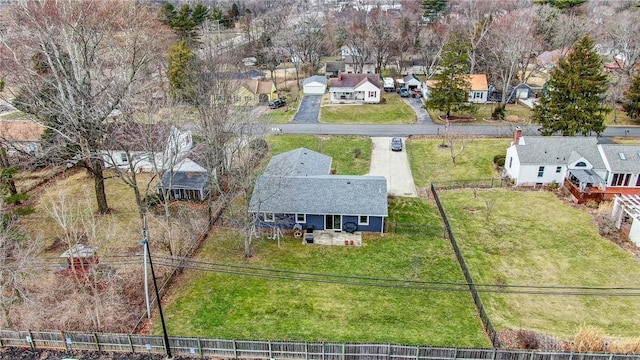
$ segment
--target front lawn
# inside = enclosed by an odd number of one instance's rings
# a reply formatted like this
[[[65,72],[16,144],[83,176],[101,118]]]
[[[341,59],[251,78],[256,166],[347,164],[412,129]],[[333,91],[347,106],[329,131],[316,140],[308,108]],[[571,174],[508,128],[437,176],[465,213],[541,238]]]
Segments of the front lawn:
[[[217,231],[208,239],[199,255],[200,266],[221,268],[223,264],[232,264],[235,274],[212,271],[188,271],[176,285],[165,306],[166,324],[171,335],[216,338],[415,344],[442,346],[486,347],[490,345],[483,331],[468,291],[436,291],[430,283],[409,282],[418,288],[395,287],[403,280],[416,281],[465,282],[448,241],[434,228],[433,232],[416,236],[367,234],[362,247],[304,245],[300,240],[285,236],[279,247],[276,241],[263,238],[253,241],[253,258],[244,260],[242,242],[237,231]],[[257,268],[278,270],[278,279],[243,275]],[[324,274],[325,281],[295,281],[305,272]],[[438,219],[436,207],[423,204],[421,208],[427,219]],[[376,279],[395,279],[386,282],[392,286],[357,286],[356,282],[379,283]],[[156,322],[153,333],[161,332]]]
[[[277,154],[303,147],[333,157],[332,168],[335,168],[338,174],[345,175],[362,175],[369,172],[372,145],[369,137],[355,136],[334,136],[304,135],[270,135],[267,139],[272,154]]]
[[[375,104],[353,105],[346,104],[344,105],[332,105],[322,106],[320,110],[320,122],[325,123],[356,124],[406,124],[415,123],[416,119],[415,113],[411,107],[404,103],[400,97],[394,93],[382,93],[382,99],[386,99],[386,103]]]
[[[472,189],[440,192],[440,197],[448,214],[455,235],[476,283],[512,285],[607,287],[640,287],[640,265],[632,255],[607,240],[600,237],[590,214],[560,201],[553,193],[542,191],[527,192],[504,189],[478,190],[476,198]],[[493,324],[498,330],[513,329],[531,330],[566,339],[570,339],[581,325],[597,326],[614,338],[637,337],[637,330],[640,325],[640,304],[635,296],[603,296],[482,293],[481,297]],[[487,222],[487,206],[494,202]],[[564,289],[529,289],[547,292]]]
[[[477,112],[473,114],[467,113],[452,113],[451,116],[472,116],[476,118],[476,121],[460,123],[451,122],[454,124],[490,125],[495,125],[500,123],[484,121],[483,118],[490,118],[497,104],[477,104]],[[513,123],[529,123],[532,115],[532,110],[525,106],[517,104],[507,104],[505,110],[505,117],[517,117],[521,121],[513,121]],[[438,116],[445,116],[444,112],[433,109],[427,109],[432,119],[437,123],[444,124],[444,121],[439,120]],[[508,123],[506,120],[502,123]]]
[[[451,149],[438,147],[443,143],[442,139],[412,140],[406,142],[410,165],[416,187],[428,187],[433,182],[440,182],[453,180],[476,179],[497,178],[499,174],[497,173],[493,164],[493,156],[498,155],[504,155],[510,143],[510,139],[475,139],[471,136],[464,143],[464,151],[457,156],[455,166],[452,162]],[[456,141],[456,152],[458,152],[462,142]]]
[[[264,121],[269,124],[283,124],[287,123],[291,121],[295,115],[297,111],[297,106],[290,105],[280,108],[281,109],[268,110],[261,116]]]

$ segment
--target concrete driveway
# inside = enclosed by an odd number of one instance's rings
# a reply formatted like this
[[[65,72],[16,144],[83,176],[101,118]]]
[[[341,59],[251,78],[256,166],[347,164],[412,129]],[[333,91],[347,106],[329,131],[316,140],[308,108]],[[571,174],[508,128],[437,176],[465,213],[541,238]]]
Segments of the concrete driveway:
[[[295,123],[318,123],[319,111],[322,98],[322,95],[304,95],[297,112],[292,122]]]
[[[425,124],[429,123],[433,124],[433,120],[431,118],[429,114],[423,106],[422,99],[420,98],[402,98],[403,101],[413,109],[416,114],[417,118],[417,124]]]
[[[390,150],[391,137],[372,137],[373,148],[371,158],[370,171],[368,175],[375,175],[384,176],[387,180],[387,190],[389,194],[407,197],[417,197],[418,195],[413,179],[407,156],[405,142],[406,138],[402,138],[403,144],[403,150],[399,152],[395,152]]]

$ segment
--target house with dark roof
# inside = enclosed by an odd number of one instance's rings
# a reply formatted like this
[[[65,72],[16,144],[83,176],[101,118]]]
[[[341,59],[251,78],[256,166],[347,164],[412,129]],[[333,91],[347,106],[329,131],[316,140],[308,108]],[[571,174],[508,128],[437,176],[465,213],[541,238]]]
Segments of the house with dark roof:
[[[385,219],[388,215],[386,178],[379,176],[331,175],[332,157],[304,148],[294,150],[274,156],[263,173],[257,180],[251,200],[250,211],[255,214],[260,227],[278,227],[282,229],[305,228],[313,228],[314,230],[383,232]]]
[[[381,91],[379,74],[348,74],[340,73],[337,78],[330,79],[330,102],[334,104],[372,103],[379,103],[381,98]]]
[[[105,166],[148,172],[158,170],[167,170],[184,158],[187,152],[192,148],[193,142],[190,130],[182,130],[175,126],[166,124],[141,124],[130,122],[117,122],[110,125],[108,129],[108,135],[104,143],[104,147],[101,151]]]
[[[207,170],[189,158],[185,158],[175,165],[171,170],[166,172],[156,186],[158,194],[163,197],[179,200],[197,200],[202,201],[206,199],[209,194],[209,178]]]
[[[325,72],[326,77],[331,78],[338,77],[339,73],[345,72],[345,62],[343,61],[335,61],[331,62],[326,62],[325,65],[324,74]]]
[[[516,129],[511,146],[507,149],[504,168],[504,174],[513,180],[516,186],[541,186],[553,183],[567,187],[576,201],[580,203],[592,200],[597,202],[612,199],[615,195],[626,194],[640,194],[640,145],[598,143],[598,137],[527,136],[521,136],[521,129]]]

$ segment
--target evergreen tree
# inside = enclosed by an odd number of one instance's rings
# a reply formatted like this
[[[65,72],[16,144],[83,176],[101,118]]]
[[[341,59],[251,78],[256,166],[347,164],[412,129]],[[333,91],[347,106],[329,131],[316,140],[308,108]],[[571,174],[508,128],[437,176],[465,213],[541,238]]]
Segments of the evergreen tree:
[[[474,105],[468,102],[468,92],[471,87],[468,74],[470,67],[468,52],[468,45],[460,36],[453,36],[449,43],[445,45],[440,63],[440,72],[433,78],[437,81],[431,90],[427,102],[427,107],[439,110],[445,112],[448,119],[452,112],[475,112],[476,109]]]
[[[573,136],[577,134],[589,135],[593,132],[599,135],[605,130],[604,116],[611,110],[602,103],[609,83],[607,76],[603,71],[603,62],[601,56],[594,51],[594,42],[589,36],[585,36],[576,43],[567,56],[560,59],[557,67],[552,71],[550,80],[548,81],[546,94],[543,94],[539,104],[534,108],[533,119],[541,124],[541,134],[548,135],[559,133],[565,136]]]
[[[168,55],[168,76],[170,84],[172,97],[176,100],[188,100],[191,96],[187,92],[191,66],[195,58],[195,55],[193,51],[188,45],[186,40],[182,40],[176,45],[171,48]]]
[[[551,6],[561,10],[569,9],[573,9],[578,7],[586,3],[588,1],[586,0],[535,0],[534,3],[539,4],[548,4]]]
[[[432,23],[437,21],[441,16],[445,14],[448,8],[448,0],[422,0],[421,4],[424,11],[423,15],[427,20],[427,21]]]
[[[629,88],[627,92],[627,99],[623,105],[623,107],[629,117],[636,119],[640,119],[640,72],[635,75]]]

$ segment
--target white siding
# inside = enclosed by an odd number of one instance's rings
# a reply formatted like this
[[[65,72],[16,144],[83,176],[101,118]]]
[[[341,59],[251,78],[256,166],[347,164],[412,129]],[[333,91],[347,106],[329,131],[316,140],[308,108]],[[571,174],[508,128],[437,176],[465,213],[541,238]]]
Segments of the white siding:
[[[304,95],[305,94],[320,95],[324,94],[326,90],[326,86],[325,85],[318,82],[311,82],[303,86]]]
[[[381,96],[381,89],[374,85],[369,82],[366,82],[354,89],[357,92],[364,92],[364,103],[379,103]]]

